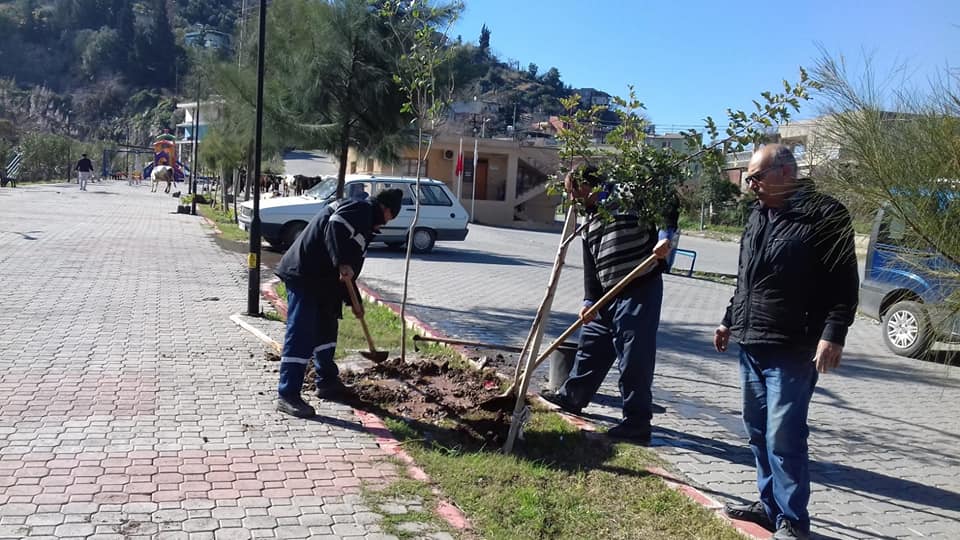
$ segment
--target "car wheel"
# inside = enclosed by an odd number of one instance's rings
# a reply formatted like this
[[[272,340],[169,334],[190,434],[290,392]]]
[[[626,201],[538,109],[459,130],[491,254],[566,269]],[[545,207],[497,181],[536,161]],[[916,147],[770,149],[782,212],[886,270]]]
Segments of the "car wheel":
[[[418,253],[429,253],[433,249],[435,242],[435,234],[432,230],[426,229],[416,229],[413,236],[413,250]]]
[[[282,231],[282,240],[284,248],[290,248],[296,240],[300,234],[305,228],[307,224],[302,221],[294,221],[286,224]]]
[[[896,354],[913,358],[920,357],[927,351],[933,340],[933,331],[924,306],[918,302],[910,301],[902,301],[892,305],[884,316],[882,325],[884,341],[889,349]]]

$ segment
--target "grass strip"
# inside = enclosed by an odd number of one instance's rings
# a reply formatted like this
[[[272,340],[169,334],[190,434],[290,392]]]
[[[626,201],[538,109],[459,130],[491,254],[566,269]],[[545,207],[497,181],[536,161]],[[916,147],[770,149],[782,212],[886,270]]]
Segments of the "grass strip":
[[[231,208],[224,209],[217,207],[215,208],[206,204],[197,204],[198,211],[201,215],[214,222],[221,231],[223,238],[230,241],[245,242],[249,242],[249,234],[245,231],[241,230],[234,222],[234,215]]]
[[[417,462],[439,486],[442,492],[464,509],[480,537],[490,539],[591,538],[667,540],[672,539],[734,540],[743,538],[724,521],[669,487],[658,477],[647,472],[646,466],[664,466],[660,459],[648,449],[625,444],[612,444],[602,435],[579,432],[554,413],[536,411],[525,431],[525,439],[516,455],[503,455],[495,449],[447,445],[442,434],[418,431],[402,421],[388,418],[387,424]]]

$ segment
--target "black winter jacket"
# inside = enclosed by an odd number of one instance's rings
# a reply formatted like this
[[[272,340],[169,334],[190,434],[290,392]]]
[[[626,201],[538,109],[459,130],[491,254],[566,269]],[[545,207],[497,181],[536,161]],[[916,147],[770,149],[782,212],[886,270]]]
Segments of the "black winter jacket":
[[[287,284],[316,296],[321,303],[330,308],[330,313],[340,316],[343,303],[349,303],[347,292],[339,278],[339,265],[349,265],[357,277],[361,271],[367,247],[374,235],[373,227],[383,223],[383,215],[378,205],[370,201],[345,201],[325,206],[311,221],[285,253],[275,273]]]
[[[858,300],[859,279],[851,219],[845,207],[833,198],[816,192],[808,185],[803,185],[781,209],[764,209],[757,202],[751,212],[741,240],[737,287],[724,316],[723,325],[730,329],[734,340],[745,345],[786,345],[798,348],[813,349],[821,339],[843,346],[849,325],[853,323]]]

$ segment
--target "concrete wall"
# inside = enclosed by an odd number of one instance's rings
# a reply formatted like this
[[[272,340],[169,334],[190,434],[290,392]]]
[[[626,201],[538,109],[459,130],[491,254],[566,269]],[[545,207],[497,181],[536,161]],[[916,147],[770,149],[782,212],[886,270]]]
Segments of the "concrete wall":
[[[527,201],[522,205],[523,209],[520,215],[530,221],[541,223],[553,223],[555,220],[556,208],[561,202],[561,195],[556,195],[550,196],[545,193],[543,193]]]

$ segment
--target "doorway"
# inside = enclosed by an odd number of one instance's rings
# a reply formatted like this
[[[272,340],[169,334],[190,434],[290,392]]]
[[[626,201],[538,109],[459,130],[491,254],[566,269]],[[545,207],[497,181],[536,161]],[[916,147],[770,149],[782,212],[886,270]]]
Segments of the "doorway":
[[[476,193],[475,198],[478,200],[487,200],[487,180],[489,164],[487,160],[478,160],[475,177],[476,187],[475,185]]]

